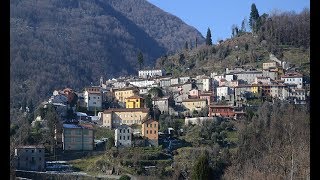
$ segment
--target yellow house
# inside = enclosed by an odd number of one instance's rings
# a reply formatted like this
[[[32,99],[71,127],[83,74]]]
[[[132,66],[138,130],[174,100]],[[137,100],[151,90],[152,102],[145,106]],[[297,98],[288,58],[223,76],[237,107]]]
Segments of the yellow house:
[[[130,108],[128,109],[110,109],[103,111],[102,120],[102,126],[110,128],[116,128],[123,124],[132,125],[132,124],[136,124],[141,125],[143,121],[147,119],[149,111],[149,109],[147,108]]]
[[[259,85],[257,84],[252,84],[251,87],[251,92],[254,93],[258,93],[259,91]]]
[[[114,94],[114,97],[120,102],[125,103],[125,99],[132,96],[140,94],[139,93],[139,92],[138,88],[134,87],[130,87],[126,88],[116,89],[113,90]]]
[[[143,108],[144,106],[144,98],[143,98],[139,96],[136,95],[129,97],[125,99],[126,101],[126,108]]]
[[[199,111],[202,108],[206,107],[207,103],[207,100],[205,99],[184,99],[186,100],[182,100],[182,105],[186,108],[191,112],[195,110]]]

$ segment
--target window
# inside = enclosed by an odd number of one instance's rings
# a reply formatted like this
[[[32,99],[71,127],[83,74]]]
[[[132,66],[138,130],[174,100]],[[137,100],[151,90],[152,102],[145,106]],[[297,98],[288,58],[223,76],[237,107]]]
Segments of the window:
[[[129,129],[127,131],[129,134]]]
[[[40,148],[39,153],[41,153],[41,149]]]
[[[123,140],[125,140],[125,136],[123,136]]]
[[[150,130],[150,134],[152,134],[152,130]]]
[[[120,141],[121,140],[121,136],[119,136]]]
[[[148,123],[147,126],[148,128]]]
[[[150,124],[151,129],[152,128],[152,124]]]
[[[157,124],[154,124],[154,127],[157,127]]]
[[[155,129],[154,134],[156,134],[157,133]]]
[[[146,130],[146,134],[148,134],[148,130]]]
[[[127,139],[130,140],[130,136],[128,136]]]
[[[120,133],[122,133],[122,129],[120,129]]]
[[[32,153],[34,153],[34,150],[31,150]]]

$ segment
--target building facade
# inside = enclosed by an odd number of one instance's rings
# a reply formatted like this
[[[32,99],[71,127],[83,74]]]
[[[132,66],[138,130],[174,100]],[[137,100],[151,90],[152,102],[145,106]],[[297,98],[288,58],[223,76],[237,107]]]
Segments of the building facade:
[[[100,87],[87,87],[84,92],[83,95],[84,95],[84,99],[87,110],[92,111],[97,110],[101,110],[102,108],[102,94],[100,90]]]
[[[129,88],[114,89],[112,90],[115,98],[117,100],[120,102],[125,103],[125,99],[132,96],[137,95],[138,95],[139,91],[139,89],[135,87],[127,87]]]
[[[164,71],[160,69],[155,69],[153,70],[139,70],[139,71],[138,73],[140,78],[145,78],[159,76],[161,77],[162,75],[163,77]]]
[[[37,171],[45,171],[45,150],[44,146],[40,145],[36,146],[21,146],[15,149],[15,166],[17,170]]]
[[[137,95],[135,95],[130,97],[129,97],[125,99],[126,101],[126,108],[144,108],[144,98],[141,97]]]
[[[74,150],[78,151],[83,150],[93,150],[94,148],[94,135],[93,126],[89,124],[79,124],[81,125],[75,124],[63,124],[63,131],[62,136],[63,150]]]
[[[141,125],[141,124],[147,117],[149,110],[150,109],[144,108],[136,108],[132,109],[110,109],[103,111],[102,120],[102,126],[110,128],[110,129],[119,127],[120,125],[125,124],[129,125],[136,124]]]
[[[151,119],[150,120],[144,121],[142,124],[141,132],[143,137],[147,138],[149,144],[156,146],[158,146],[158,131],[159,125],[158,121]]]
[[[207,100],[205,99],[184,99],[186,100],[182,100],[182,104],[189,112],[193,112],[194,110],[199,111],[203,108],[206,107],[207,103]]]
[[[115,146],[118,147],[131,147],[132,141],[132,128],[127,125],[123,124],[124,125],[121,125],[115,129]]]

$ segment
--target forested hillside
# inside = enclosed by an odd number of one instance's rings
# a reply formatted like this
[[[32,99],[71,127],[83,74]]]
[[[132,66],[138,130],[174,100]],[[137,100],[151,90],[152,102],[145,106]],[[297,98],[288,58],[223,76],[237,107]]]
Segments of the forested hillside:
[[[269,15],[265,14],[258,17],[259,26],[253,33],[245,31],[245,28],[240,28],[236,25],[233,26],[231,31],[232,37],[223,41],[218,44],[197,46],[199,47],[190,49],[192,48],[189,47],[180,52],[170,56],[163,56],[157,60],[157,67],[163,68],[168,72],[174,75],[179,75],[184,74],[188,75],[199,74],[210,74],[210,72],[223,72],[225,68],[232,68],[238,66],[252,67],[253,68],[262,67],[262,63],[270,60],[269,55],[273,54],[280,60],[288,62],[294,67],[298,68],[303,74],[308,76],[310,73],[310,11],[306,9],[300,13],[289,12],[273,13]]]
[[[20,108],[22,104],[31,103],[36,104],[49,96],[54,89],[69,87],[77,89],[92,83],[96,84],[101,75],[106,78],[137,73],[138,68],[137,55],[141,50],[144,58],[144,65],[152,67],[156,59],[163,55],[180,49],[186,40],[193,41],[197,38],[199,44],[204,42],[204,39],[196,29],[187,25],[177,18],[163,11],[144,0],[126,0],[120,1],[98,0],[91,1],[85,0],[44,0],[40,1],[32,0],[19,1],[13,0],[10,4],[10,79],[11,107]]]

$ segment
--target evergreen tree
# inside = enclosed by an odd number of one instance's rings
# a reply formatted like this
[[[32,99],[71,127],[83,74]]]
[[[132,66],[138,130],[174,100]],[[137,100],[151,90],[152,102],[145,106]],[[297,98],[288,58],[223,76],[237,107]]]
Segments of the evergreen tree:
[[[140,69],[141,69],[144,63],[144,60],[142,52],[140,51],[138,54],[137,58]]]
[[[255,4],[253,3],[251,6],[251,10],[250,15],[249,24],[252,31],[252,32],[256,32],[258,28],[257,26],[259,19],[259,14]]]
[[[192,175],[191,179],[194,180],[209,180],[210,178],[211,173],[211,169],[209,163],[208,155],[204,154],[200,156],[198,160],[194,166],[192,173]]]
[[[198,41],[197,37],[196,36],[195,42],[195,46],[197,49]]]
[[[212,45],[211,32],[209,27],[207,31],[206,41],[206,45],[212,46],[210,45]]]
[[[189,46],[188,48],[188,42],[186,40],[185,45],[185,50],[188,50]]]

